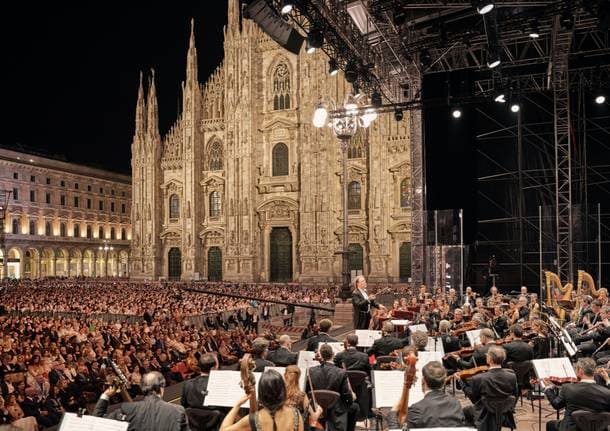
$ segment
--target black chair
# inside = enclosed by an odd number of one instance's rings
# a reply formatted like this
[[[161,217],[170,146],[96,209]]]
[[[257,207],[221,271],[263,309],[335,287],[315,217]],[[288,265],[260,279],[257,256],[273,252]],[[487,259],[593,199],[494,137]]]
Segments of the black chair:
[[[521,362],[509,362],[505,365],[514,371],[517,379],[519,397],[522,407],[523,405],[523,391],[530,391],[532,388],[530,381],[534,374],[534,370],[533,365],[531,361],[523,361]],[[532,412],[534,411],[533,397],[530,397]]]
[[[517,400],[515,396],[511,395],[507,397],[498,399],[486,398],[482,398],[482,403],[488,414],[487,421],[484,421],[478,428],[479,431],[501,431],[503,424],[508,423],[508,427],[513,431],[516,427],[512,413],[511,413],[515,405]],[[511,416],[507,416],[510,412]],[[493,422],[489,420],[493,418]]]
[[[572,417],[579,431],[606,431],[610,425],[610,412],[593,412],[582,410],[579,410],[572,412]]]
[[[195,408],[187,408],[185,409],[188,421],[189,427],[192,431],[214,431],[218,430],[225,415],[221,411],[209,409]]]
[[[364,420],[368,417],[368,413],[370,409],[370,400],[367,380],[369,375],[365,372],[360,370],[348,370],[347,373],[349,381],[352,391],[356,394],[358,403],[360,410],[356,420]]]
[[[324,417],[327,417],[327,410],[331,407],[339,400],[340,396],[338,392],[327,390],[314,390],[309,393],[309,397],[311,400],[315,399],[316,403],[322,408]]]

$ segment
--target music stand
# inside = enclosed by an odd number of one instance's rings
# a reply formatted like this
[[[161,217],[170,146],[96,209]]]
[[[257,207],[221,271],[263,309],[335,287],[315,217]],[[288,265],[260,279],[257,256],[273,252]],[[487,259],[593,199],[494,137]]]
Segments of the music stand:
[[[561,326],[553,316],[549,316],[549,327],[553,333],[554,336],[559,340],[570,357],[572,357],[576,354],[578,350],[576,346],[568,332],[563,328]]]

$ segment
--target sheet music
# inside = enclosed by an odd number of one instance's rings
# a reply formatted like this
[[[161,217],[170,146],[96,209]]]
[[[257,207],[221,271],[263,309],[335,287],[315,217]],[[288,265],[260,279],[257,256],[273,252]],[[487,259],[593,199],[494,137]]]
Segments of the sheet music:
[[[246,394],[240,384],[241,382],[241,375],[239,371],[215,370],[211,370],[207,386],[208,394],[205,398],[204,406],[229,407],[233,407],[241,397]],[[256,390],[258,390],[258,383],[262,374],[263,373],[257,372],[254,375],[256,379]],[[248,408],[248,400],[241,406]]]
[[[303,392],[305,391],[306,375],[306,370],[305,368],[301,368],[301,373],[299,377],[299,387]],[[274,367],[267,366],[264,370],[265,372],[269,370],[274,370],[281,374],[283,376],[284,376],[286,368],[284,367]]]
[[[408,326],[411,322],[411,321],[404,319],[394,319],[389,321],[396,326]]]
[[[427,328],[425,324],[413,324],[415,325],[410,325],[409,327],[411,331],[411,332],[418,331],[428,332]]]
[[[355,333],[358,337],[358,347],[371,347],[374,341],[382,337],[381,331],[369,330],[355,330]]]
[[[577,378],[575,371],[571,363],[569,358],[565,357],[560,358],[553,358],[532,360],[532,362],[536,376],[541,381],[540,383],[544,388],[543,378],[548,377],[568,377]]]
[[[300,351],[298,355],[297,366],[302,369],[310,368],[310,367],[314,366],[319,365],[319,362],[315,360],[315,352],[305,351]]]
[[[59,427],[59,431],[126,431],[130,423],[93,416],[85,415],[79,417],[74,413],[64,413]]]
[[[481,329],[477,329],[477,330],[466,331],[466,335],[470,343],[471,347],[475,347],[476,345],[481,344],[480,337]]]
[[[330,345],[333,351],[334,356],[335,355],[345,350],[344,344],[340,342],[322,342],[318,344],[318,351],[322,344],[326,344]]]

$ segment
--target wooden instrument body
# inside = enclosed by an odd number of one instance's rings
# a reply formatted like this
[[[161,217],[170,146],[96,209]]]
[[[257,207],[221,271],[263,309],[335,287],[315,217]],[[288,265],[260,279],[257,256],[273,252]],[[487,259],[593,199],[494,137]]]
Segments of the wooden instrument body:
[[[568,283],[563,287],[558,275],[549,271],[545,271],[545,275],[547,296],[547,304],[551,307],[553,307],[558,316],[561,321],[565,321],[565,310],[558,305],[557,299],[568,301],[572,300],[572,293],[573,287],[572,283]],[[555,289],[560,292],[561,296],[560,298],[555,298],[553,294]]]

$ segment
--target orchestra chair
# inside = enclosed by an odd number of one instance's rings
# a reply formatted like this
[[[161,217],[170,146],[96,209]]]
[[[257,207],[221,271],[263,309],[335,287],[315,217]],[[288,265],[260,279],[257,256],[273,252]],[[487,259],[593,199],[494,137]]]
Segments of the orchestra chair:
[[[384,364],[388,364],[396,361],[397,357],[388,355],[386,356],[380,356],[376,358],[376,369],[380,369],[381,365]]]
[[[482,398],[481,400],[485,410],[488,412],[488,418],[478,427],[478,431],[501,431],[506,418],[506,414],[512,411],[517,401],[516,397],[512,395],[501,398]],[[516,428],[509,426],[512,431]],[[495,421],[490,422],[491,418]]]
[[[517,379],[519,399],[522,407],[523,405],[523,392],[529,392],[532,388],[530,381],[534,374],[534,370],[533,365],[531,361],[524,361],[520,362],[507,362],[506,367],[514,371]],[[534,412],[534,408],[533,397],[530,396],[530,400],[531,404],[532,412]]]
[[[309,399],[315,399],[317,404],[321,407],[323,411],[322,416],[326,418],[328,409],[334,405],[339,399],[340,395],[338,392],[329,390],[314,390],[309,393]],[[325,420],[325,429],[327,429],[326,422]]]
[[[221,411],[217,410],[197,408],[189,408],[191,407],[185,409],[190,430],[193,431],[217,431],[225,415]]]
[[[579,431],[602,431],[607,430],[610,425],[610,412],[594,412],[583,410],[575,410],[571,415]]]
[[[368,413],[370,410],[370,405],[369,386],[367,380],[369,375],[365,372],[360,370],[347,370],[347,374],[351,388],[356,395],[360,410],[359,415],[356,417],[357,421],[362,421],[368,419]]]

